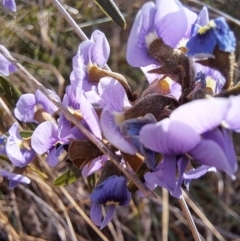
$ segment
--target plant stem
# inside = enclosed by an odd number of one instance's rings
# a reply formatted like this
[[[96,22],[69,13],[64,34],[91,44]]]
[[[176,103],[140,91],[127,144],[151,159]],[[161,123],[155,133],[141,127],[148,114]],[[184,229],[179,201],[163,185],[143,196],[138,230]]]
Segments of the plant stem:
[[[195,241],[201,241],[201,239],[195,224],[189,209],[187,205],[183,196],[182,197],[178,199],[180,205],[182,209],[182,211],[183,211],[190,226],[191,231],[193,235]]]

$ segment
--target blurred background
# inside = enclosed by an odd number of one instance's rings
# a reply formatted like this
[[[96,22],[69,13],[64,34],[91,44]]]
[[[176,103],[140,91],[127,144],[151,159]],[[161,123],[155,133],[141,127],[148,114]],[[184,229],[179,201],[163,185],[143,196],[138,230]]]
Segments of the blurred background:
[[[113,222],[100,232],[88,219],[90,206],[89,191],[86,179],[80,177],[77,182],[63,187],[57,187],[53,186],[53,180],[68,168],[69,164],[62,162],[52,169],[42,160],[35,160],[26,171],[28,177],[33,181],[27,186],[20,185],[10,192],[8,188],[8,182],[4,179],[0,184],[0,241],[20,240],[25,241],[69,241],[73,240],[84,241],[88,240],[145,241],[192,241],[193,237],[179,205],[177,200],[168,195],[159,188],[155,191],[159,197],[159,203],[135,195],[129,207],[122,207],[118,209]],[[0,7],[0,43],[8,48],[16,59],[46,87],[55,89],[61,97],[64,93],[64,87],[69,84],[69,78],[72,68],[72,60],[81,41],[77,35],[54,7],[50,0],[16,0],[17,12],[13,14]],[[223,173],[213,174],[209,173],[202,178],[191,183],[189,193],[186,199],[192,213],[198,229],[204,240],[210,241],[215,240],[240,240],[240,171],[238,171],[236,180],[232,181]],[[111,46],[111,52],[108,64],[113,71],[118,72],[125,76],[134,90],[139,93],[146,88],[147,82],[141,71],[128,65],[125,58],[127,39],[136,13],[145,1],[139,0],[126,1],[120,0],[115,1],[126,18],[127,28],[123,30],[112,22],[96,5],[93,1],[82,1],[64,0],[63,5],[79,25],[89,38],[94,29],[103,30]],[[237,40],[235,77],[235,84],[240,80],[240,61],[239,52],[240,30],[240,0],[213,0],[207,1],[185,0],[181,3],[198,13],[204,5],[209,6],[210,17],[224,16],[235,33]],[[20,74],[16,73],[7,78],[0,77],[0,133],[5,133],[16,120],[12,113],[19,96],[23,93],[36,91]],[[240,157],[240,138],[235,133],[234,137],[237,154]],[[36,126],[20,123],[24,129],[30,129]],[[162,234],[168,230],[168,237],[163,239]]]

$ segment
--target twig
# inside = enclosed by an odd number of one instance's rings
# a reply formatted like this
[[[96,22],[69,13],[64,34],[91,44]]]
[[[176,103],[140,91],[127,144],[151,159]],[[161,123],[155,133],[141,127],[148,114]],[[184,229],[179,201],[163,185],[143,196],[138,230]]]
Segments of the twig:
[[[162,189],[162,241],[168,241],[168,237],[169,221],[169,191],[167,189],[163,188]]]
[[[36,79],[15,59],[9,54],[8,54],[2,46],[0,46],[0,54],[1,54],[10,62],[15,65],[19,72],[22,74],[38,89],[65,115],[67,119],[77,127],[79,128],[84,135],[98,147],[100,151],[109,157],[109,158],[116,167],[130,180],[147,196],[154,196],[155,194],[151,191],[141,182],[137,176],[132,174],[120,164],[117,157],[102,141],[98,139],[79,122],[62,104],[59,100],[58,100]]]
[[[222,241],[226,240],[224,238],[217,230],[213,225],[206,217],[204,214],[190,198],[187,193],[183,190],[182,190],[184,198],[186,199],[186,201],[188,204],[195,212],[199,217],[206,225],[211,231],[218,239],[218,240]]]
[[[191,214],[187,205],[183,196],[182,197],[178,199],[180,205],[186,217],[186,219],[187,219],[195,241],[201,241],[201,239],[195,224]]]

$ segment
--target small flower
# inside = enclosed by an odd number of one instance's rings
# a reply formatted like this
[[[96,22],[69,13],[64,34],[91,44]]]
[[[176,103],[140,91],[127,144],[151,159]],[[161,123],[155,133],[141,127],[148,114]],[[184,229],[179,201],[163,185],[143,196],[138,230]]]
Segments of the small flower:
[[[16,67],[11,63],[2,55],[0,53],[0,75],[4,76],[8,76],[12,73],[16,71]],[[4,48],[7,53],[9,53],[9,51],[2,45],[0,45],[3,49]]]
[[[73,58],[72,62],[73,70],[70,76],[71,85],[74,89],[78,86],[81,90],[88,91],[92,89],[92,86],[96,86],[98,84],[90,82],[89,81],[88,69],[94,64],[98,65],[101,69],[104,67],[108,59],[110,52],[110,47],[106,38],[104,34],[97,30],[92,33],[91,39],[86,41],[82,42],[79,46],[77,54]]]
[[[162,38],[164,42],[174,48],[178,43],[182,39],[186,33],[190,31],[191,24],[196,20],[196,15],[188,10],[185,10],[179,1],[173,0],[157,0],[155,4],[152,2],[146,2],[138,13],[133,24],[129,38],[127,48],[127,60],[129,64],[135,67],[143,67],[152,64],[158,64],[155,60],[148,55],[148,49],[152,41],[158,38]]]
[[[29,178],[20,174],[16,174],[11,172],[9,172],[5,170],[0,169],[0,176],[2,176],[10,180],[9,187],[9,189],[11,189],[15,188],[18,184],[22,183],[23,184],[28,184],[32,181]]]
[[[15,0],[3,0],[3,6],[10,10],[14,12],[16,12],[17,8],[16,10],[16,5]]]
[[[90,216],[92,220],[95,225],[100,226],[100,229],[102,229],[110,222],[113,217],[116,206],[120,205],[121,206],[125,206],[129,204],[131,196],[131,194],[128,190],[125,178],[114,175],[113,175],[100,184],[96,186],[90,197],[92,204],[90,212]],[[103,221],[102,220],[102,205],[104,205],[108,206],[108,209],[105,217]]]
[[[199,54],[213,54],[215,47],[218,46],[219,50],[226,52],[231,52],[235,51],[236,44],[236,40],[234,35],[233,33],[229,28],[226,21],[223,17],[220,17],[213,20],[211,20],[206,24],[208,25],[202,26],[196,25],[192,36],[188,42],[187,45],[188,53],[187,51],[188,56],[196,56]]]
[[[27,93],[29,94],[23,94],[18,101],[14,110],[14,113],[17,119],[18,119],[25,122],[31,122],[40,123],[47,120],[51,120],[52,119],[51,115],[55,113],[58,109],[40,90],[37,90],[35,94]],[[60,98],[52,90],[48,90],[49,94],[52,94],[56,99],[60,101]]]
[[[18,128],[18,124],[16,121],[9,130],[9,136],[6,143],[6,153],[9,159],[15,166],[19,167],[23,167],[25,166],[33,160],[36,154],[35,153],[30,144],[30,139],[23,139],[20,135]]]
[[[38,125],[38,126],[34,131],[31,138],[31,144],[34,150],[40,155],[41,155],[47,152],[48,153],[47,160],[47,161],[50,166],[55,166],[56,164],[57,166],[59,153],[58,153],[56,148],[56,144],[60,142],[60,144],[62,140],[59,139],[58,134],[59,136],[58,126],[54,123],[50,121],[46,121]]]

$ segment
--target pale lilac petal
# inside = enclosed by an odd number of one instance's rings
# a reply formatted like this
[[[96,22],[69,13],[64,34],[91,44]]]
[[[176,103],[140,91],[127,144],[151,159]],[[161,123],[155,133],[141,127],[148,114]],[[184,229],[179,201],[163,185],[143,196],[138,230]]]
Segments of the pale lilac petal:
[[[79,93],[79,97],[78,95],[81,111],[83,118],[86,122],[88,126],[91,131],[97,138],[102,139],[101,131],[100,126],[99,120],[96,112],[93,107],[87,100],[83,93]]]
[[[204,26],[208,24],[209,20],[209,18],[208,9],[204,6],[200,13],[199,14],[197,18],[196,23],[197,24],[201,26]]]
[[[35,94],[36,102],[36,104],[41,106],[45,111],[52,115],[53,114],[59,109],[39,90],[37,90]],[[48,93],[56,100],[59,102],[60,102],[60,99],[58,95],[53,91],[49,89],[48,88]]]
[[[189,162],[189,159],[185,156],[187,155],[182,155],[180,159],[179,159],[177,163],[178,169],[178,174],[177,189],[180,189],[181,185],[183,181],[183,175]]]
[[[115,121],[115,117],[114,113],[113,113],[106,108],[102,111],[101,116],[101,124],[104,135],[107,140],[113,145],[119,149],[124,152],[132,155],[136,154],[137,150],[138,149],[125,138],[123,136],[120,131],[120,130]]]
[[[112,219],[114,215],[114,213],[116,206],[114,205],[110,205],[108,208],[106,215],[101,225],[100,230],[102,230]]]
[[[224,120],[231,102],[226,98],[211,98],[213,99],[208,99],[196,100],[189,103],[183,105],[174,110],[170,116],[171,120],[182,122],[191,127],[198,133],[201,134],[216,127],[220,125],[221,121]]]
[[[226,156],[230,166],[231,166],[233,172],[236,172],[237,170],[237,162],[236,153],[235,153],[233,141],[230,134],[229,130],[222,128],[217,128],[215,129],[205,133],[202,135],[204,139],[212,140],[213,141],[218,144],[223,151]]]
[[[22,139],[19,133],[18,127],[18,123],[16,121],[9,130],[9,135],[10,135],[7,140],[5,148],[6,149],[6,153],[9,159],[15,166],[22,167],[26,166],[26,165],[32,161],[35,156],[35,152],[32,150],[28,150],[24,148],[21,148],[20,144],[21,146]]]
[[[163,39],[165,43],[169,45],[174,48],[182,38],[186,32],[188,27],[188,23],[186,14],[183,7],[179,1],[171,0],[173,1],[165,0],[157,0],[156,3],[157,12],[155,16],[154,22],[156,27],[157,35]]]
[[[176,121],[172,121],[168,118],[167,118],[155,124],[148,124],[142,127],[140,134],[140,140],[144,146],[154,151],[159,152],[165,154],[176,154],[176,155],[187,152],[195,147],[201,140],[200,136],[196,133],[194,129],[183,123]]]
[[[94,202],[93,202],[91,206],[90,213],[90,217],[93,223],[97,226],[101,226],[102,220],[102,209],[101,204]]]
[[[108,106],[109,110],[118,111],[116,112],[121,112],[123,111],[123,107],[131,107],[131,105],[129,101],[128,100],[125,89],[122,86],[118,81],[112,78],[108,77],[104,77],[103,79],[102,77],[98,85],[98,90],[99,94],[103,101],[101,105],[103,107]]]
[[[9,185],[9,189],[11,189],[15,188],[18,184],[22,183],[23,184],[28,184],[32,181],[29,178],[20,174],[10,173],[12,172],[8,172],[5,170],[1,170],[0,168],[0,176],[2,176],[9,179],[10,181]]]
[[[138,67],[145,66],[156,63],[158,62],[148,55],[148,49],[146,43],[146,37],[150,32],[154,31],[154,17],[156,13],[155,4],[152,2],[146,2],[139,11],[134,21],[129,37],[127,46],[127,50],[126,57],[129,64],[135,67]]]
[[[239,109],[240,103],[240,96],[235,96],[237,97],[232,96],[231,95],[229,99],[230,101],[230,106],[224,119],[222,123],[222,125],[226,128],[233,130],[236,130],[240,128],[240,107]]]
[[[97,158],[93,160],[92,160],[90,164],[89,163],[84,166],[82,170],[82,176],[85,177],[86,177],[94,173],[99,170],[103,167],[103,163],[101,158]]]
[[[220,170],[224,171],[232,177],[234,172],[229,164],[229,163],[224,153],[217,143],[213,142],[215,141],[207,140],[203,140],[194,149],[189,152],[190,155],[197,161],[202,164],[215,167]]]
[[[36,106],[36,102],[35,95],[30,93],[26,94],[23,94],[19,99],[14,110],[14,113],[15,117],[21,121],[26,122],[36,122],[34,119],[35,110]]]
[[[192,26],[195,22],[196,21],[198,16],[197,15],[197,14],[187,8],[184,7],[184,9],[187,19],[187,23],[188,23],[187,27],[187,31],[185,32],[185,36],[183,36],[189,38],[191,33],[192,27]]]
[[[108,42],[105,36],[101,31],[97,30],[96,30],[92,33],[91,40],[95,43],[92,47],[91,52],[91,62],[97,64],[101,69],[105,65],[109,57],[110,53],[110,47]]]
[[[186,173],[183,174],[183,178],[186,179],[197,179],[206,174],[206,173],[211,171],[215,172],[217,171],[215,167],[211,167],[207,165],[201,165],[201,166],[196,168],[196,169],[191,170]]]
[[[52,147],[55,145],[58,140],[58,129],[57,125],[50,121],[46,121],[42,123],[34,130],[34,131],[31,138],[31,144],[34,150],[40,155],[46,152]]]
[[[0,75],[6,76],[10,76],[9,75],[17,70],[15,66],[7,60],[4,56],[0,54]],[[6,46],[0,45],[8,54],[10,54],[8,50],[4,47]]]
[[[17,9],[16,6],[15,0],[3,0],[3,6],[4,6],[10,10],[14,12],[16,12]]]

